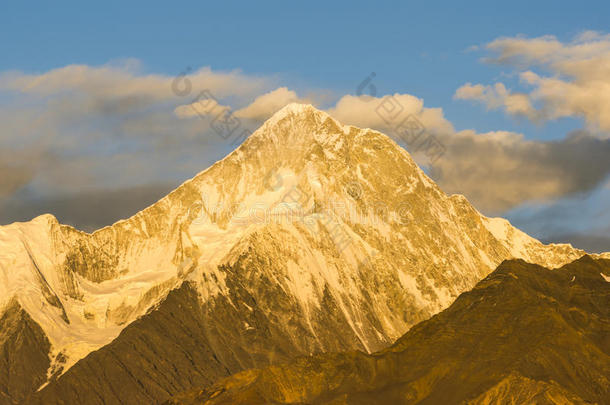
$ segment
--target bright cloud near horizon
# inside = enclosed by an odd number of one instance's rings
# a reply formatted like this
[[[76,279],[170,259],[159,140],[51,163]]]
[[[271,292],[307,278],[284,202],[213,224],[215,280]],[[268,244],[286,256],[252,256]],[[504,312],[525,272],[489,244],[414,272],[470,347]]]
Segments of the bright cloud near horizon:
[[[535,36],[519,35],[490,37],[484,45],[472,47],[480,60],[470,61],[473,70],[480,69],[481,80],[456,75],[451,85],[444,84],[444,97],[429,103],[417,88],[407,92],[365,69],[351,88],[334,87],[319,81],[271,70],[250,73],[240,65],[223,70],[206,65],[185,68],[174,74],[150,71],[145,61],[129,56],[99,63],[64,64],[45,70],[2,69],[0,79],[0,224],[28,219],[44,212],[53,212],[60,220],[90,231],[136,212],[233,150],[238,145],[220,138],[210,129],[211,111],[230,110],[251,132],[283,106],[294,102],[314,104],[343,123],[380,130],[410,149],[374,109],[386,97],[392,97],[445,146],[445,154],[439,160],[429,161],[423,152],[411,151],[415,159],[447,193],[463,193],[478,209],[489,215],[505,215],[544,240],[574,242],[585,248],[610,250],[610,219],[604,209],[610,201],[610,34],[584,29],[562,40],[550,33]],[[553,135],[540,136],[541,128],[551,128]],[[494,76],[484,72],[500,68],[502,74]],[[467,111],[468,121],[454,111]],[[325,60],[329,70],[334,62]]]

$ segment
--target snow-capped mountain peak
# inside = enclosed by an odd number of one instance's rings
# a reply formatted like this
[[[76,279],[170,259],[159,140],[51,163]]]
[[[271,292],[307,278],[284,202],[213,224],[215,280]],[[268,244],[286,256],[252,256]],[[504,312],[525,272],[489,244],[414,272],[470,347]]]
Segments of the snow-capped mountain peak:
[[[297,343],[295,350],[305,352],[346,349],[376,350],[400,336],[412,325],[447,307],[458,294],[470,288],[505,259],[515,257],[555,268],[584,254],[568,245],[544,245],[512,227],[506,220],[484,218],[461,196],[447,196],[417,166],[408,153],[388,137],[376,131],[346,126],[310,105],[290,104],[276,113],[233,152],[140,213],[90,234],[60,224],[50,215],[39,216],[30,222],[0,226],[0,305],[15,298],[49,338],[53,362],[48,374],[64,372],[79,359],[112,341],[128,325],[164,301],[169,292],[186,282],[196,287],[201,304],[213,309],[221,301],[236,306],[245,294],[257,303],[256,311],[277,334]],[[341,330],[342,342],[328,334],[328,330]],[[239,313],[240,323],[248,323],[249,313]]]

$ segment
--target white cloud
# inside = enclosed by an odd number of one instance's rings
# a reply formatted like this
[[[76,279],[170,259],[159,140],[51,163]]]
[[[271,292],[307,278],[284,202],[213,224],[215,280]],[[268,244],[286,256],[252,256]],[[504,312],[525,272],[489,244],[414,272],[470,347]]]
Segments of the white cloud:
[[[476,100],[486,105],[490,109],[504,109],[508,114],[525,116],[534,121],[551,120],[566,117],[576,117],[584,119],[589,129],[593,131],[600,131],[610,134],[610,35],[589,31],[576,36],[572,41],[565,43],[552,36],[533,38],[516,37],[495,39],[485,47],[495,56],[485,58],[487,62],[511,66],[519,71],[522,82],[533,89],[525,93],[512,93],[501,83],[497,83],[492,86],[466,84],[457,90],[455,98]],[[539,69],[551,75],[544,76],[531,70]]]
[[[481,102],[489,109],[495,109],[504,108],[508,114],[515,115],[524,116],[534,121],[539,121],[539,114],[532,105],[528,95],[523,93],[513,93],[509,90],[501,83],[497,83],[492,86],[488,85],[486,86],[479,84],[474,85],[468,83],[458,88],[455,94],[455,99],[474,100]]]
[[[263,121],[288,104],[295,102],[308,103],[310,102],[308,100],[299,98],[296,92],[285,87],[281,87],[259,96],[255,98],[253,102],[245,107],[235,111],[235,115],[239,117]]]
[[[8,90],[32,95],[47,96],[76,92],[103,99],[143,98],[156,101],[171,100],[183,97],[195,97],[198,92],[207,89],[218,97],[237,95],[247,97],[259,93],[271,83],[269,79],[245,75],[238,71],[223,72],[213,71],[207,66],[195,71],[188,70],[175,76],[152,74],[143,74],[137,70],[137,64],[131,62],[119,66],[113,65],[94,66],[82,65],[70,65],[40,74],[26,74],[19,72],[13,72],[0,75],[0,90]]]
[[[312,102],[307,99],[299,97],[296,92],[285,87],[281,87],[258,96],[248,105],[233,112],[236,117],[262,122],[270,117],[276,112],[285,106],[293,102],[308,103]],[[189,104],[176,107],[175,114],[181,118],[188,118],[207,115],[218,114],[221,110],[226,109],[231,110],[231,107],[220,104],[210,91],[200,96],[197,101]]]
[[[424,101],[412,95],[396,93],[390,97],[392,103],[396,104],[396,111],[400,110],[396,117],[390,120],[388,118],[388,114],[384,113],[380,106],[385,97],[356,96],[348,95],[344,96],[337,102],[335,106],[327,110],[330,115],[342,122],[361,127],[368,127],[386,131],[391,131],[393,127],[408,116],[413,114],[429,131],[440,132],[453,132],[453,127],[451,123],[443,117],[442,109],[438,108],[424,108]],[[392,136],[391,132],[387,133]]]
[[[222,110],[230,109],[230,106],[221,105],[216,99],[208,98],[204,98],[189,104],[177,106],[174,110],[174,112],[178,118],[185,118],[202,117],[213,114],[215,112],[218,114]]]

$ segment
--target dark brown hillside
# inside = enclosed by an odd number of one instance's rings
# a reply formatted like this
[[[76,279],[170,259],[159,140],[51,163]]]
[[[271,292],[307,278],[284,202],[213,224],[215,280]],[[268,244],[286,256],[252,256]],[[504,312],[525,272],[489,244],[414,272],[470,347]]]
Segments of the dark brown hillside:
[[[445,311],[417,325],[389,348],[372,355],[356,352],[303,357],[286,365],[246,371],[220,381],[210,388],[176,397],[172,404],[230,404],[297,403],[320,404],[380,404],[535,403],[539,404],[610,403],[610,284],[600,273],[610,276],[610,261],[584,257],[557,270],[550,270],[518,260],[504,262],[471,291],[463,294]]]
[[[22,308],[18,302],[12,299],[0,315],[0,405],[15,404],[22,400],[46,381],[47,377],[47,370],[50,364],[49,354],[50,346],[49,341],[40,327]]]

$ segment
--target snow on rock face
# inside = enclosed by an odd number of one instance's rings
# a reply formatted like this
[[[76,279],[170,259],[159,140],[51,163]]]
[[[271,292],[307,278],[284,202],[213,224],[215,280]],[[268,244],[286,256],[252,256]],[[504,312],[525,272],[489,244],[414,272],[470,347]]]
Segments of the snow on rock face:
[[[15,296],[21,305],[43,329],[51,342],[54,356],[61,354],[66,360],[65,369],[82,357],[113,340],[125,325],[146,311],[159,293],[166,293],[175,283],[175,266],[167,259],[164,267],[162,258],[150,249],[161,265],[148,265],[136,258],[127,258],[124,253],[113,256],[114,250],[102,244],[96,237],[78,232],[71,228],[60,225],[52,215],[43,215],[27,223],[16,223],[0,228],[0,306]],[[134,262],[134,269],[119,272],[124,262]],[[146,259],[152,263],[153,256]]]
[[[235,282],[232,270],[236,263],[251,263],[252,276],[272,280],[285,299],[297,303],[294,315],[310,333],[313,347],[324,351],[325,343],[318,331],[339,326],[315,323],[330,299],[338,310],[336,321],[352,331],[359,342],[354,348],[373,351],[401,336],[410,326],[447,307],[457,295],[471,287],[504,260],[515,257],[554,268],[578,258],[584,253],[567,245],[544,245],[511,226],[506,220],[481,216],[462,196],[446,196],[417,166],[406,151],[380,132],[343,125],[312,106],[292,104],[279,111],[235,151],[132,218],[88,234],[60,224],[49,214],[27,222],[0,227],[0,305],[14,296],[47,334],[55,353],[67,358],[63,371],[90,352],[112,341],[127,324],[140,317],[186,279],[198,285],[202,301],[223,294],[229,301],[239,299],[226,281]],[[263,283],[244,286],[263,305],[270,299]]]

